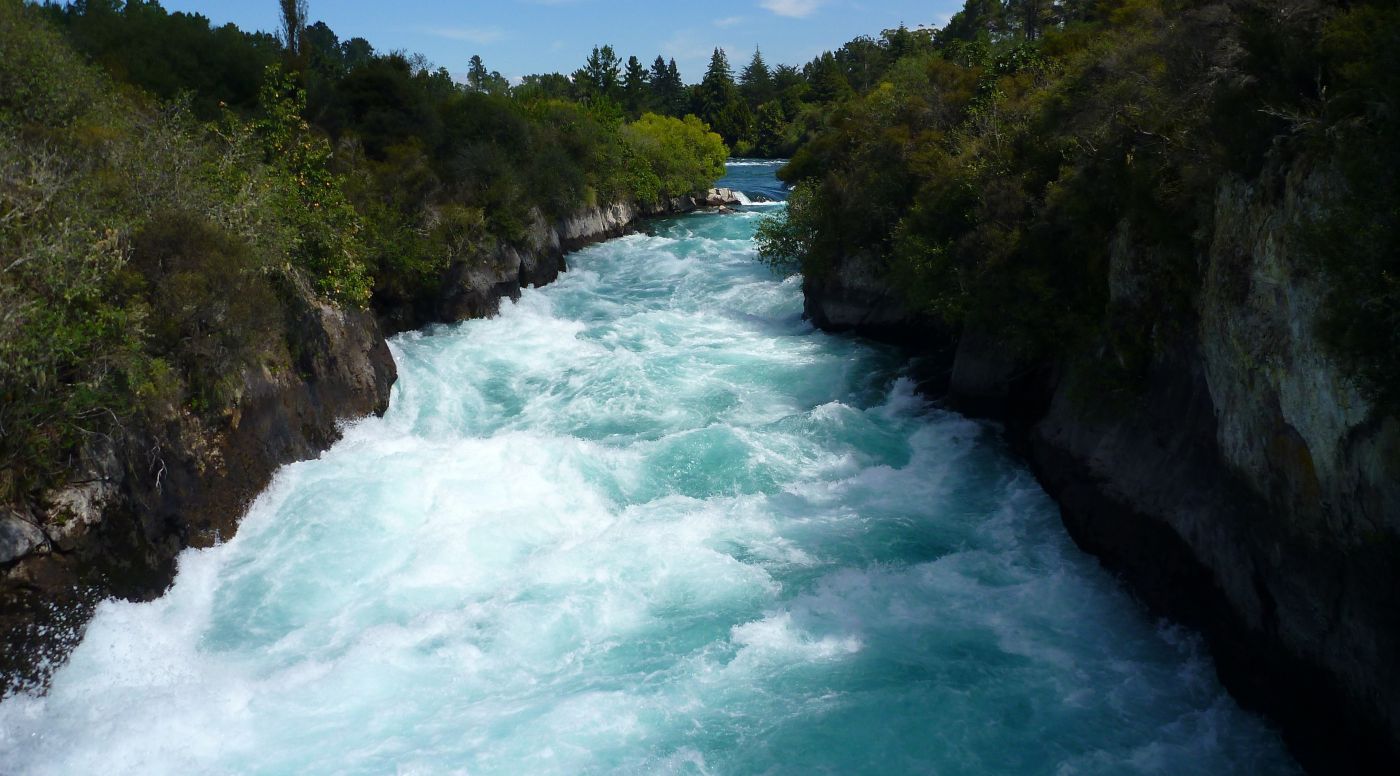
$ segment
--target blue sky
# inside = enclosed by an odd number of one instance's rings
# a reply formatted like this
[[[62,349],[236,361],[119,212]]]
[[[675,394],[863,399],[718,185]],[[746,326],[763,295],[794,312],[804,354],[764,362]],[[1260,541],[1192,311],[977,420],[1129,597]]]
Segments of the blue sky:
[[[309,0],[311,20],[324,20],[343,39],[361,35],[382,51],[401,49],[422,54],[460,77],[471,54],[480,54],[488,67],[513,78],[532,72],[571,72],[579,67],[594,44],[611,43],[622,58],[634,53],[647,65],[658,54],[674,58],[688,83],[699,80],[714,46],[725,48],[737,70],[759,45],[768,63],[800,64],[861,34],[875,35],[902,22],[910,26],[941,25],[963,0],[733,0],[713,3],[616,0],[505,0],[466,2],[419,0]],[[217,24],[231,21],[246,29],[274,30],[279,16],[277,0],[161,0],[167,9],[202,13]]]

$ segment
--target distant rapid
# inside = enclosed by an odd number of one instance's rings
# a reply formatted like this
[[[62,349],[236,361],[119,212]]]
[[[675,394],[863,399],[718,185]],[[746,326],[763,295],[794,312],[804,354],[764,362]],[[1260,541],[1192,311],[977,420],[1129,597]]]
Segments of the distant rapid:
[[[693,213],[573,254],[561,280],[505,306],[500,316],[402,335],[391,342],[400,374],[387,415],[349,425],[342,441],[318,459],[284,467],[226,544],[183,554],[174,588],[154,603],[105,602],[46,697],[16,696],[0,704],[0,774],[1246,774],[1295,772],[1277,734],[1224,693],[1197,638],[1152,618],[1065,535],[1056,508],[988,426],[936,409],[916,393],[901,352],[819,332],[801,319],[800,279],[777,277],[755,260],[754,229],[786,194],[771,162],[736,159],[725,182],[754,203],[735,213]]]

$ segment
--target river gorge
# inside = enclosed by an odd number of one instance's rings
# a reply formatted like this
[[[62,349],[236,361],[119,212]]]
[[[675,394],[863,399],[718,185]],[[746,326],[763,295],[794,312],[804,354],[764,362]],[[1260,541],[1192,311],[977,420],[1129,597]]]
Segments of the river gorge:
[[[907,354],[892,347],[818,331],[804,318],[800,277],[779,278],[755,259],[753,231],[784,195],[771,163],[736,161],[724,182],[755,204],[651,221],[639,232],[574,252],[559,280],[502,306],[500,316],[403,333],[389,341],[399,372],[387,414],[354,422],[323,456],[282,468],[227,542],[182,553],[174,586],[156,602],[104,601],[47,695],[17,694],[0,704],[0,759],[8,773],[49,773],[956,773],[960,774],[1287,773],[1296,770],[1276,731],[1225,693],[1199,636],[1152,615],[1067,535],[1056,506],[991,424],[948,413],[919,394]]]

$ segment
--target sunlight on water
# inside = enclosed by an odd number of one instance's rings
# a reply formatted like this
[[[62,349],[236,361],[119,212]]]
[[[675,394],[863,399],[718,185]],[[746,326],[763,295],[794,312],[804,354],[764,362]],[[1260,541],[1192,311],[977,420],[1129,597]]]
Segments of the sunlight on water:
[[[1064,535],[1054,506],[985,426],[933,409],[914,394],[897,352],[815,332],[802,320],[799,282],[774,278],[753,260],[752,230],[771,206],[736,213],[688,215],[578,253],[560,282],[505,306],[501,317],[400,336],[392,345],[401,373],[387,417],[359,422],[321,459],[286,467],[251,509],[235,539],[213,550],[185,552],[171,593],[153,604],[105,603],[48,697],[15,697],[0,705],[0,772],[28,774],[831,773],[1061,774],[1292,772],[1275,734],[1225,696],[1195,638],[1153,621]],[[758,201],[782,198],[770,164],[739,164],[728,182]]]

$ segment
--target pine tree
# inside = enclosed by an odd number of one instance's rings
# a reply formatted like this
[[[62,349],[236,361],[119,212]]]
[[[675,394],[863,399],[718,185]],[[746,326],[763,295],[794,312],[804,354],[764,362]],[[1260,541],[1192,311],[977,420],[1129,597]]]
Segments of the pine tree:
[[[575,84],[584,99],[591,100],[602,99],[616,101],[619,96],[620,86],[621,63],[611,45],[595,46],[587,59],[583,68],[575,73]]]
[[[622,88],[624,105],[629,113],[634,116],[640,115],[647,107],[649,73],[641,64],[636,56],[629,56],[625,68]]]
[[[748,65],[741,72],[739,80],[741,91],[752,109],[769,101],[774,95],[772,76],[762,57],[760,50],[756,48],[753,57]]]
[[[716,48],[705,76],[694,95],[694,106],[696,114],[707,123],[731,145],[748,136],[751,122],[751,114],[736,85],[726,54],[722,49]]]
[[[804,74],[811,90],[811,98],[817,102],[834,102],[842,100],[852,95],[853,91],[839,63],[831,52],[826,52],[804,67]]]
[[[661,56],[657,56],[650,69],[649,84],[651,96],[649,108],[663,114],[679,117],[685,113],[685,90],[673,58],[669,63]]]
[[[474,91],[484,91],[488,77],[488,72],[480,55],[473,55],[469,62],[467,77],[467,82],[470,89]]]
[[[687,98],[685,85],[679,73],[675,59],[671,58],[667,65],[667,78],[672,97],[669,111],[674,115],[679,116],[685,114]]]

